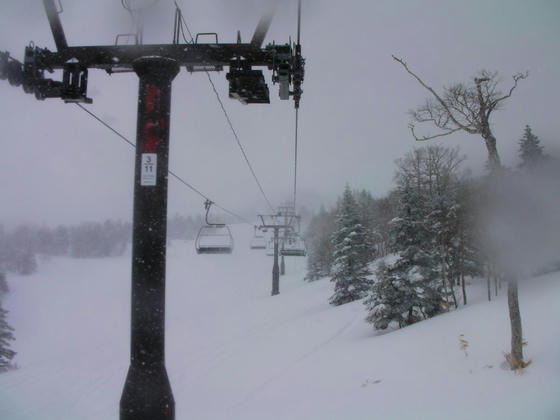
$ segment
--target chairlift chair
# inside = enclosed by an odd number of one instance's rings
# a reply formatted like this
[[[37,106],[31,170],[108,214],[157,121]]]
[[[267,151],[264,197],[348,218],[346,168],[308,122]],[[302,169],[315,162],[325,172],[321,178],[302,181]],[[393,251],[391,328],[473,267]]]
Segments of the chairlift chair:
[[[280,254],[284,256],[306,256],[307,255],[305,244],[302,238],[298,236],[291,236],[284,241],[282,249],[280,250]]]
[[[269,239],[268,242],[266,250],[266,255],[269,256],[274,256],[274,239],[273,237]]]
[[[202,226],[200,229],[195,242],[196,250],[198,254],[231,254],[233,247],[233,238],[229,228],[226,224],[218,225],[215,224],[210,226]]]
[[[208,200],[205,202],[206,212],[206,226],[202,226],[199,231],[195,242],[195,246],[197,254],[231,254],[233,249],[234,244],[233,237],[229,228],[226,224],[209,223],[208,218],[209,209],[213,203]]]
[[[251,239],[250,244],[250,249],[266,249],[267,246],[266,239],[263,235],[257,234],[257,228],[255,225],[254,230],[254,237]]]

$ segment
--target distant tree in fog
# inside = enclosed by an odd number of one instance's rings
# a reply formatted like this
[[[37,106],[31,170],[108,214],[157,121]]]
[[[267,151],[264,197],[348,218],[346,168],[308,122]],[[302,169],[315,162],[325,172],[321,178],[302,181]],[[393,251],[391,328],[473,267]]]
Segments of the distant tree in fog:
[[[523,136],[519,142],[519,151],[518,153],[521,159],[519,166],[521,168],[532,168],[544,162],[545,156],[543,152],[543,148],[540,144],[539,138],[533,134],[530,126],[526,124]]]
[[[6,279],[6,275],[4,271],[1,268],[0,271],[0,300],[2,296],[3,295],[9,292],[9,287]]]
[[[306,230],[304,237],[308,251],[307,262],[307,273],[305,277],[306,281],[313,281],[330,275],[334,258],[334,250],[331,238],[336,228],[335,221],[335,210],[327,211],[322,206],[319,213],[312,217]]]
[[[386,196],[375,200],[373,212],[374,216],[374,243],[376,246],[377,255],[382,257],[387,255],[390,251],[391,238],[390,229],[390,221],[397,216],[398,202],[398,194],[393,190]]]
[[[203,218],[199,215],[195,217],[189,216],[185,217],[177,213],[167,220],[167,238],[168,242],[175,239],[184,240],[194,239],[199,228],[204,222]]]
[[[69,232],[69,247],[71,256],[77,258],[94,258],[120,256],[124,252],[126,245],[129,241],[131,232],[130,224],[108,220],[103,223],[84,223],[71,228]]]
[[[68,255],[69,245],[70,241],[68,228],[64,226],[58,226],[52,234],[52,242],[50,246],[50,255],[55,255],[59,256],[64,255]]]
[[[18,249],[12,256],[9,267],[11,270],[21,275],[31,275],[37,271],[37,261],[35,255],[31,249]]]
[[[5,277],[6,267],[6,234],[3,225],[0,224],[0,275],[4,275]]]
[[[14,231],[6,235],[3,242],[4,248],[3,254],[5,255],[5,266],[7,271],[14,272],[23,275],[29,275],[33,273],[37,270],[37,263],[35,255],[36,245],[36,230],[32,226],[22,225],[14,229]]]
[[[377,251],[378,247],[376,246],[379,239],[376,227],[376,201],[370,193],[364,189],[353,192],[353,194],[357,207],[358,216],[360,221],[364,227],[366,232],[369,258],[371,260],[375,259],[378,253]]]

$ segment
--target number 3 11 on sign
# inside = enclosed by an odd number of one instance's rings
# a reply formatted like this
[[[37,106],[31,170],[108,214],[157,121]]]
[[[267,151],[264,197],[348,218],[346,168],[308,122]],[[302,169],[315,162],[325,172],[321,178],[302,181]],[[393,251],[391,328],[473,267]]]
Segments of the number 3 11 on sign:
[[[153,153],[142,153],[141,170],[141,186],[156,186],[157,162],[157,154]]]

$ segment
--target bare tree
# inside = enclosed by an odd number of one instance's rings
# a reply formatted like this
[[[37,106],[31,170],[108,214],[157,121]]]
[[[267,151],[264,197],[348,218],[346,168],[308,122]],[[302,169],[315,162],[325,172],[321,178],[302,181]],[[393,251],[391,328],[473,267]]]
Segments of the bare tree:
[[[394,60],[401,64],[408,73],[412,76],[427,90],[431,93],[431,97],[427,99],[426,103],[409,112],[413,121],[410,125],[411,133],[417,141],[429,140],[450,135],[456,132],[461,131],[481,136],[484,140],[488,152],[490,168],[500,168],[500,160],[497,150],[495,137],[490,128],[490,119],[492,112],[500,108],[504,101],[510,97],[520,81],[528,77],[528,73],[518,73],[512,76],[513,84],[506,94],[502,93],[498,88],[498,73],[482,70],[474,79],[474,85],[469,85],[462,83],[456,83],[448,87],[444,87],[442,95],[438,94],[435,90],[424,82],[420,77],[410,70],[407,64],[401,59],[393,56]],[[415,123],[431,123],[438,129],[439,133],[419,137],[415,131]]]
[[[410,127],[413,136],[418,142],[447,136],[460,131],[481,136],[487,149],[490,169],[492,175],[498,175],[501,171],[501,164],[496,143],[496,139],[490,128],[490,117],[493,111],[499,109],[505,100],[511,97],[513,91],[517,88],[519,81],[528,77],[528,72],[513,74],[513,84],[505,94],[498,89],[498,74],[482,70],[474,79],[474,85],[467,85],[463,83],[457,83],[443,89],[443,95],[439,94],[416,74],[410,70],[406,62],[399,58],[392,56],[394,60],[401,64],[408,73],[420,83],[431,95],[425,103],[410,112],[412,120]],[[522,346],[523,346],[521,319],[518,297],[518,288],[516,275],[510,274],[508,280],[508,303],[511,328],[511,353],[508,359],[513,370],[524,367]],[[436,134],[418,137],[415,130],[415,123],[428,123],[433,125],[440,131]],[[509,271],[503,268],[504,273]]]

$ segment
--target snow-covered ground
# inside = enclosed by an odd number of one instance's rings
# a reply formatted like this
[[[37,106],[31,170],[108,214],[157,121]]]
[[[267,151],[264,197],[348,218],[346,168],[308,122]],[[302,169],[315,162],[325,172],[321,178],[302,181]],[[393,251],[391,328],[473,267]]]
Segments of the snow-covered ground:
[[[281,278],[280,296],[270,297],[272,259],[262,250],[248,250],[252,227],[234,226],[236,248],[231,255],[195,255],[193,242],[174,242],[168,250],[166,363],[176,403],[176,419],[287,419],[291,420],[338,419],[560,419],[560,303],[560,272],[542,276],[520,285],[520,297],[527,356],[533,363],[520,375],[500,368],[509,345],[509,325],[505,293],[490,303],[485,300],[485,284],[470,285],[471,303],[462,309],[394,332],[378,333],[362,320],[367,315],[361,301],[334,308],[327,303],[333,287],[327,279],[305,284],[305,258],[287,258],[287,274]],[[18,369],[0,375],[0,420],[81,419],[116,419],[129,356],[130,254],[119,258],[92,260],[53,258],[41,262],[38,273],[29,277],[9,277],[11,292],[5,299],[10,324],[15,328]],[[459,337],[468,341],[466,352],[460,348]]]

